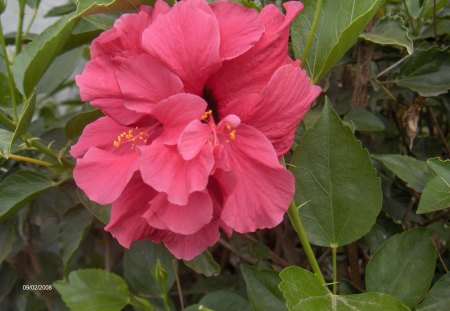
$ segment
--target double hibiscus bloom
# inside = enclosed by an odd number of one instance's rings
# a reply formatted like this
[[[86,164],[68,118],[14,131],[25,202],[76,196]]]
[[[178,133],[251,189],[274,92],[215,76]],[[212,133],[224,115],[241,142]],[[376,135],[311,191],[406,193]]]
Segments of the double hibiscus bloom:
[[[186,0],[169,7],[164,1],[157,0],[154,7],[142,6],[137,13],[124,15],[116,21],[113,28],[101,34],[91,45],[91,58],[82,74],[76,79],[83,100],[104,112],[105,116],[87,126],[71,153],[77,160],[74,176],[76,182],[91,200],[104,204],[112,203],[111,219],[106,228],[127,249],[133,241],[145,239],[163,243],[177,258],[192,259],[220,239],[219,227],[229,236],[234,231],[242,233],[275,226],[281,222],[294,193],[294,177],[279,163],[279,158],[290,149],[297,125],[321,90],[312,84],[298,63],[287,56],[290,23],[304,6],[299,2],[285,2],[285,16],[275,5],[267,5],[260,13],[232,2],[207,3],[203,0]]]

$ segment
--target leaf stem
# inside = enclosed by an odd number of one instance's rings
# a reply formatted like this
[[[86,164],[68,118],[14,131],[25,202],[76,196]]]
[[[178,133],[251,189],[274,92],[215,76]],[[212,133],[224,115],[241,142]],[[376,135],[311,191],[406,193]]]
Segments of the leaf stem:
[[[6,48],[6,43],[4,37],[3,29],[2,24],[0,19],[0,42],[2,51],[2,55],[4,59],[8,77],[8,81],[10,92],[13,109],[14,115],[14,123],[17,123],[18,118],[17,109],[17,101],[14,80],[11,70],[11,62],[10,62]],[[2,121],[6,123],[4,119],[2,117]],[[14,124],[12,124],[13,126],[14,128]]]
[[[317,5],[315,11],[314,18],[308,38],[302,53],[301,60],[303,65],[305,64],[309,51],[310,48],[314,37],[318,22],[323,2],[323,0],[317,0]],[[313,81],[314,84],[317,81]]]
[[[405,11],[408,17],[412,31],[414,35],[417,35],[417,30],[416,30],[414,18],[412,16],[409,11],[408,4],[407,6],[406,0],[404,0],[402,1],[405,9]]]
[[[24,36],[26,40],[27,35],[28,35],[31,28],[37,16],[39,6],[37,4],[33,10],[33,14],[29,23],[23,35]]]
[[[306,254],[309,262],[316,276],[320,282],[324,285],[326,284],[319,266],[312,249],[305,232],[303,224],[294,199],[293,199],[290,206],[288,210],[288,214],[291,222],[298,235],[299,239]]]
[[[22,37],[24,18],[26,1],[24,0],[19,0],[19,18],[16,35],[15,41],[15,45],[16,55],[17,55],[21,52],[22,46]]]
[[[46,155],[55,160],[59,163],[69,167],[73,167],[73,163],[72,163],[68,160],[65,158],[60,157],[52,150],[43,144],[37,139],[33,138],[30,134],[25,134],[22,139],[27,143]]]
[[[9,154],[9,158],[24,162],[31,163],[39,165],[46,167],[49,167],[53,165],[52,163],[36,159],[18,155],[14,154]]]
[[[333,245],[331,246],[332,252],[332,257],[333,273],[333,277],[332,290],[334,295],[338,294],[337,293],[337,253],[337,246]]]

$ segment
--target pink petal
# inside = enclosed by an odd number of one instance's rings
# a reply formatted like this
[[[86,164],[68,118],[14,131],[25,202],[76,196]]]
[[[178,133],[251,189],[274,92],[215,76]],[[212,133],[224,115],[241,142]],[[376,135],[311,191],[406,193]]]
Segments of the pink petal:
[[[78,158],[82,157],[91,147],[97,147],[101,149],[113,150],[113,144],[119,134],[124,131],[129,129],[128,128],[119,124],[112,119],[108,117],[102,117],[86,126],[83,131],[77,143],[71,147],[70,153],[73,157]]]
[[[212,200],[206,192],[194,192],[189,197],[188,204],[183,206],[172,204],[167,199],[167,195],[163,193],[158,194],[150,203],[150,207],[146,213],[143,216],[147,221],[149,225],[158,229],[168,230],[174,233],[186,235],[193,234],[211,222],[212,218],[213,210]]]
[[[80,90],[80,96],[83,101],[89,101],[97,99],[112,98],[121,98],[121,91],[117,82],[113,68],[117,65],[106,58],[97,58],[88,62],[82,74],[77,76],[76,77],[76,82]]]
[[[255,128],[266,136],[272,142],[279,157],[287,152],[291,147],[297,125],[308,110],[321,91],[320,87],[311,84],[306,72],[299,67],[297,63],[282,66],[277,70],[259,97],[252,94],[238,98],[228,105],[227,112],[239,114],[242,122]]]
[[[105,230],[111,233],[123,247],[128,248],[135,241],[149,238],[158,243],[162,236],[161,232],[149,226],[142,216],[147,210],[149,203],[157,193],[150,187],[143,183],[139,175],[136,173],[119,198],[112,204],[111,217],[109,224],[105,228]]]
[[[214,164],[214,159],[211,145],[206,147],[194,158],[188,161],[184,160],[179,153],[176,146],[170,146],[155,141],[151,145],[140,148],[142,154],[140,164],[143,181],[158,191],[166,193],[170,202],[175,204],[182,205],[188,204],[188,198],[191,193],[198,191],[203,191],[207,185],[209,176]]]
[[[147,6],[141,6],[140,12],[136,13],[123,14],[120,18],[115,21],[113,28],[102,33],[98,38],[94,40],[91,46],[91,58],[117,56],[128,57],[140,54],[144,52],[141,46],[141,40],[144,29],[148,27],[152,20],[152,8]]]
[[[109,99],[99,99],[91,101],[90,105],[99,109],[104,113],[121,124],[128,125],[136,123],[142,119],[148,118],[148,115],[141,113],[135,112],[124,107],[124,101],[121,97],[120,99],[111,98]]]
[[[176,4],[169,13],[163,15],[159,15],[151,26],[144,30],[142,44],[144,49],[149,53],[154,56],[179,76],[183,81],[187,91],[198,95],[202,95],[203,85],[207,78],[221,66],[221,59],[219,55],[220,34],[217,22],[214,16],[206,12],[194,2],[184,1]]]
[[[291,173],[280,164],[270,141],[262,134],[250,126],[241,124],[236,131],[236,139],[224,145],[228,155],[231,168],[230,173],[222,170],[216,170],[215,177],[221,185],[224,196],[224,205],[221,218],[226,224],[234,230],[241,233],[252,232],[258,229],[271,228],[277,225],[282,221],[284,214],[288,208],[294,193],[294,179]]]
[[[163,242],[168,249],[173,255],[179,259],[187,260],[191,260],[199,255],[209,247],[214,245],[220,237],[219,228],[218,222],[216,221],[207,225],[197,232],[191,235],[187,235],[173,234],[167,236],[163,238]]]
[[[197,156],[207,142],[211,134],[211,127],[207,124],[203,123],[198,120],[194,120],[186,127],[182,133],[179,138],[178,145],[178,150],[184,160],[190,160]]]
[[[210,5],[219,25],[220,37],[220,56],[224,59],[231,59],[237,57],[252,48],[260,38],[264,30],[264,26],[259,20],[259,15],[256,10],[247,8],[242,5],[231,2],[215,2]]]
[[[181,93],[170,97],[154,106],[152,110],[152,115],[162,123],[164,127],[164,131],[159,140],[167,144],[176,144],[180,135],[184,129],[191,121],[200,119],[204,112],[207,106],[207,104],[202,98],[195,95],[185,93]]]
[[[299,13],[303,6],[300,2],[285,2],[284,6],[286,10],[286,16],[283,15],[277,7],[271,4],[265,6],[260,15],[260,19],[265,27],[265,31],[256,45],[245,53],[234,59],[224,62],[223,67],[208,80],[206,88],[212,92],[212,96],[218,103],[219,109],[225,108],[227,103],[236,98],[245,94],[260,93],[278,67],[293,62],[288,56],[288,43],[290,24],[294,17]],[[226,115],[226,112],[219,111],[221,116]]]
[[[179,78],[150,55],[143,54],[141,55],[129,58],[120,65],[116,72],[117,80],[124,98],[124,105],[129,109],[141,112],[150,112],[152,107],[157,103],[170,96],[184,91],[182,82]]]
[[[83,158],[78,159],[73,174],[76,183],[86,194],[90,199],[100,204],[108,204],[116,200],[120,195],[132,177],[134,172],[139,169],[139,156],[137,152],[133,152],[119,155],[93,147],[91,147],[86,153]]]

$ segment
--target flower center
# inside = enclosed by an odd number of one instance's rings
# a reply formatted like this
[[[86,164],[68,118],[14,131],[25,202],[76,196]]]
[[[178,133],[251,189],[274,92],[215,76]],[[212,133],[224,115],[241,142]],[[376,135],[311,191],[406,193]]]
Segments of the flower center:
[[[213,96],[212,91],[211,91],[206,88],[203,91],[203,98],[207,103],[208,104],[207,111],[211,111],[212,116],[216,124],[219,123],[219,117],[217,107],[217,102]]]
[[[122,144],[130,143],[132,144],[132,148],[134,148],[137,143],[140,142],[144,144],[146,144],[149,137],[147,133],[143,131],[139,131],[139,130],[138,126],[134,129],[130,129],[119,134],[113,144],[117,148]]]
[[[222,142],[228,143],[231,141],[236,139],[236,131],[231,123],[224,120],[217,125],[216,124],[213,117],[213,111],[209,108],[201,117],[201,121],[206,123],[210,126],[211,130],[211,135],[209,139],[208,138],[208,143],[213,146],[217,146]]]

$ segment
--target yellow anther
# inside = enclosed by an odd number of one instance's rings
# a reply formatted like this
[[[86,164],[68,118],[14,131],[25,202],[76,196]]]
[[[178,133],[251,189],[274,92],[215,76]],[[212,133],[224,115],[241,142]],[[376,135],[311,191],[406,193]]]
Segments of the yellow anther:
[[[117,140],[115,140],[113,144],[115,147],[119,147],[122,143],[127,143],[131,142],[132,143],[132,147],[133,149],[135,145],[138,140],[143,141],[141,142],[147,143],[148,138],[148,134],[147,133],[142,131],[138,133],[136,133],[135,134],[133,129],[129,129],[128,131],[125,131],[121,133],[117,136]],[[137,126],[136,128],[136,132],[137,132],[138,128]]]
[[[205,120],[209,118],[209,117],[212,113],[212,110],[209,110],[207,111],[202,115],[201,120]]]
[[[234,140],[236,137],[236,130],[231,130],[233,131],[230,131],[229,135],[231,140]]]

